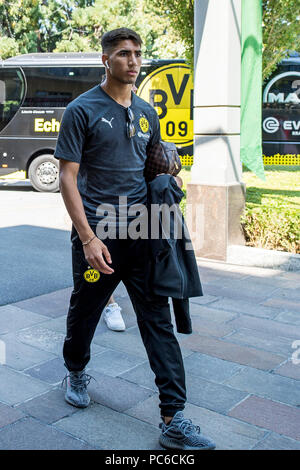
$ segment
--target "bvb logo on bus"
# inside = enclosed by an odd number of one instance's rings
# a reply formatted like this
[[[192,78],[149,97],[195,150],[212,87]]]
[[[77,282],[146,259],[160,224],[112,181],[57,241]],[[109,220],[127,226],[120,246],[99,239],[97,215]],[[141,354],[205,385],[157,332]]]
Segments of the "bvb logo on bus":
[[[155,70],[150,74],[146,76],[137,91],[138,96],[151,104],[156,110],[160,120],[161,136],[163,140],[173,142],[180,147],[186,147],[192,145],[193,141],[193,87],[191,71],[189,67],[183,63],[174,63],[165,65]]]

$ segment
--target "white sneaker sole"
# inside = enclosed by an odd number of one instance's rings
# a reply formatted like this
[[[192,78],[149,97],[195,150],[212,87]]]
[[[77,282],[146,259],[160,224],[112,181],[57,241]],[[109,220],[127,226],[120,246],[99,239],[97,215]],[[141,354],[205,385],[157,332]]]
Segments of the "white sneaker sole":
[[[113,331],[120,331],[118,332],[122,331],[125,331],[126,328],[124,327],[112,327],[110,326],[106,323],[108,329],[112,330]]]

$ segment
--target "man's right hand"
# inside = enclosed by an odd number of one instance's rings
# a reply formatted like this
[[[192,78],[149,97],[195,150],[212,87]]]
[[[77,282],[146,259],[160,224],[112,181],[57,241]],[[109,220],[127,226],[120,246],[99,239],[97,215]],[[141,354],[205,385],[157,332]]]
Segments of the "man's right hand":
[[[105,274],[111,274],[115,271],[105,263],[105,259],[108,263],[112,262],[110,254],[105,244],[100,240],[96,237],[87,245],[83,247],[84,254],[87,261],[90,266],[95,269]]]

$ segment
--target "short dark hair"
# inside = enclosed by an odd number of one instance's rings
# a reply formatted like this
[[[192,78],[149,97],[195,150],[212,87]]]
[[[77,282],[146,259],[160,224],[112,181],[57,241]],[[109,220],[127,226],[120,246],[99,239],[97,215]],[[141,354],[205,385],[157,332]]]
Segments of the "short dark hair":
[[[109,52],[118,45],[118,43],[124,40],[132,40],[140,46],[142,45],[142,40],[138,33],[130,29],[126,28],[119,28],[106,32],[102,37],[101,42],[103,53]]]

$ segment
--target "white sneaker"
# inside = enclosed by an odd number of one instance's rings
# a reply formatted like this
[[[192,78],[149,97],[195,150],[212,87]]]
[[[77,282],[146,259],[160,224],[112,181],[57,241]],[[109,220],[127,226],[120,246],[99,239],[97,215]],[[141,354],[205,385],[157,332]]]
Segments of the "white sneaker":
[[[112,303],[107,306],[104,310],[103,314],[104,316],[104,320],[108,328],[114,331],[124,331],[125,329],[125,324],[123,319],[121,315],[121,307],[116,303]]]

